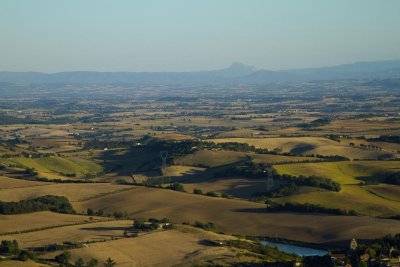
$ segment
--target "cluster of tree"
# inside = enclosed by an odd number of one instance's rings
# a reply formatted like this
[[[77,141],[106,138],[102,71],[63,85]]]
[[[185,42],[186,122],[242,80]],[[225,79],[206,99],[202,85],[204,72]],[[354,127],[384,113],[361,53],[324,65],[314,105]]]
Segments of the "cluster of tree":
[[[333,267],[338,266],[332,261],[331,256],[327,255],[324,256],[308,256],[303,258],[302,262],[302,266],[305,267],[317,267],[321,266],[328,267]]]
[[[64,251],[64,252],[56,256],[55,255],[54,261],[58,263],[60,266],[73,267],[95,267],[99,265],[99,261],[96,259],[92,259],[90,260],[85,263],[83,259],[79,258],[73,263],[69,262],[71,261],[71,253],[68,251]],[[103,266],[108,267],[112,267],[116,266],[116,262],[110,258],[108,258],[103,264]]]
[[[174,182],[176,183],[172,183],[170,184],[165,188],[172,190],[182,192],[186,192],[183,185],[180,183]]]
[[[134,230],[143,231],[150,231],[155,230],[159,228],[160,228],[161,225],[163,229],[171,229],[173,226],[171,222],[166,218],[160,220],[153,218],[151,218],[146,221],[145,220],[135,219],[133,222],[133,228]]]
[[[329,124],[331,121],[331,119],[327,118],[320,118],[322,119],[317,119],[312,121],[308,123],[302,123],[297,125],[297,127],[306,128],[306,129],[311,128],[313,128],[323,126]]]
[[[400,233],[395,235],[388,235],[373,241],[368,244],[362,244],[358,243],[358,246],[353,250],[348,251],[343,263],[348,263],[353,266],[366,267],[371,267],[390,266],[385,259],[396,258],[400,257]]]
[[[320,205],[307,203],[302,204],[300,203],[285,203],[281,204],[267,201],[267,211],[275,212],[280,211],[306,212],[307,213],[325,213],[339,215],[357,216],[358,214],[356,211],[352,210],[346,210],[335,208],[330,208],[324,207]]]
[[[19,252],[19,246],[17,241],[15,240],[2,240],[0,244],[0,252],[1,254],[10,255],[17,255]]]
[[[82,243],[74,242],[64,242],[61,244],[51,244],[44,246],[35,247],[34,246],[33,251],[38,252],[50,252],[64,250],[79,248],[80,248],[84,247]]]
[[[53,156],[55,156],[55,154],[53,153],[44,153],[32,152],[22,151],[20,154],[20,156],[28,158],[45,158]],[[31,150],[35,149],[32,147],[30,147]]]
[[[243,265],[246,266],[293,266],[293,263],[287,265],[287,262],[292,261],[296,259],[300,259],[300,257],[281,251],[277,248],[264,245],[258,241],[251,242],[246,240],[235,239],[231,240],[224,241],[225,246],[228,246],[250,251],[250,252],[262,255],[262,259],[268,262],[274,261],[273,264],[264,263],[264,265]],[[276,262],[276,259],[279,259],[279,263]],[[324,264],[319,266],[325,266]]]
[[[97,211],[92,210],[94,209],[88,208],[87,211],[87,215],[92,216],[102,216],[104,215],[104,211],[101,209]]]
[[[108,148],[106,149],[119,148],[129,148],[135,146],[135,142],[131,141],[121,140],[117,141],[105,140],[99,140],[96,138],[86,142],[83,147],[85,149],[101,149]]]
[[[297,183],[290,182],[286,184],[284,184],[282,185],[272,191],[266,192],[265,194],[261,194],[269,197],[274,198],[280,197],[293,195],[299,193],[299,187],[295,184]],[[256,194],[259,195],[261,195],[260,194]]]
[[[19,247],[18,242],[15,240],[2,240],[0,244],[0,254],[1,254],[9,256],[17,256],[17,259],[23,261],[27,261],[25,260],[31,259],[35,260],[37,258],[35,253],[23,250],[20,250]]]
[[[308,186],[322,188],[331,191],[339,192],[341,190],[341,186],[340,183],[338,183],[330,179],[321,177],[313,176],[308,176],[308,177],[301,175],[297,177],[296,177],[289,175],[277,175],[278,177],[276,178],[283,180],[290,181],[288,182],[293,183],[298,186]]]
[[[204,194],[202,190],[200,189],[195,188],[194,190],[193,188],[193,193],[196,194],[200,195],[204,195],[212,197],[216,197],[229,198],[229,195],[228,195],[224,193],[220,194],[220,195],[215,192],[211,191],[208,192]]]
[[[376,138],[369,138],[366,140],[374,142],[376,141],[387,142],[400,144],[400,136],[392,135],[382,135]]]
[[[375,175],[367,177],[363,177],[362,179],[365,183],[370,184],[386,183],[387,184],[400,185],[400,172],[390,172],[388,173],[382,173],[384,174]]]
[[[210,222],[201,222],[197,221],[193,223],[192,226],[196,227],[209,231],[216,231],[216,227],[214,223]]]
[[[97,181],[92,181],[87,179],[83,180],[73,179],[75,180],[69,180],[65,179],[65,180],[57,178],[53,179],[45,178],[41,177],[37,177],[33,179],[36,181],[45,182],[62,183],[105,183],[107,182]]]
[[[363,149],[379,150],[381,151],[382,149],[381,147],[371,144],[367,144],[367,145],[362,143],[358,145],[360,146],[359,147]],[[352,142],[351,143],[350,141],[349,146],[354,147],[356,146],[356,144]]]
[[[6,202],[0,201],[0,214],[17,214],[34,212],[39,211],[43,211],[47,210],[60,213],[72,214],[75,213],[71,204],[67,198],[63,196],[45,195],[47,196],[43,196],[31,199],[18,201],[19,202]]]
[[[39,175],[38,174],[38,172],[34,169],[36,168],[32,168],[29,167],[25,168],[25,172],[27,175],[32,177],[33,176]]]

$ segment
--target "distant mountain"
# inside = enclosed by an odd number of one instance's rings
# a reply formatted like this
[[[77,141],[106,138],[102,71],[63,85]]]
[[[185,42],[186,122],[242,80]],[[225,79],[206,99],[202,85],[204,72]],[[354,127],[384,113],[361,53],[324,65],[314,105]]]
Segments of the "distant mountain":
[[[63,72],[51,74],[35,72],[0,72],[0,82],[17,83],[25,83],[30,84],[34,83],[41,84],[59,83],[66,84],[111,84],[116,83],[139,84],[214,84],[247,83],[258,84],[276,82],[285,82],[344,79],[393,79],[400,78],[400,60],[395,60],[391,61],[361,62],[328,67],[300,69],[274,71],[257,69],[240,63],[234,63],[229,67],[224,69],[208,71],[184,72],[95,72],[87,71]]]

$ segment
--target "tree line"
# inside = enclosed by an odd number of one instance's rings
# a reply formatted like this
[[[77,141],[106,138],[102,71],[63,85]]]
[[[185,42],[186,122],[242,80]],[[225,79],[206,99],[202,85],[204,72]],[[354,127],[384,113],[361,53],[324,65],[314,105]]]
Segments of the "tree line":
[[[23,200],[16,202],[6,202],[0,201],[0,214],[17,214],[34,212],[41,211],[51,211],[60,213],[71,214],[75,213],[75,212],[71,204],[67,198],[63,196],[45,195],[47,196],[43,196],[31,199]]]

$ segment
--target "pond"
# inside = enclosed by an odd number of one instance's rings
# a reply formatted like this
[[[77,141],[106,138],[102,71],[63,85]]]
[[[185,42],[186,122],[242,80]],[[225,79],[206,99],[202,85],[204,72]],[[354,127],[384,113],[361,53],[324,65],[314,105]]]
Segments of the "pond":
[[[307,247],[296,245],[292,245],[274,242],[272,242],[264,240],[260,240],[261,243],[268,246],[275,247],[283,251],[288,253],[292,253],[296,254],[300,256],[323,256],[327,254],[328,252],[324,250],[315,249]]]

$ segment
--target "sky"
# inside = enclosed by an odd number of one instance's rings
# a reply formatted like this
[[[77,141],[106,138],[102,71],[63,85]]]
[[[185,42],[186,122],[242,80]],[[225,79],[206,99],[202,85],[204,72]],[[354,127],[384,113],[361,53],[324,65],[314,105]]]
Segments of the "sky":
[[[219,69],[224,68],[235,62],[240,62],[260,68],[273,70],[325,66],[364,61],[400,59],[400,0],[195,0],[11,0],[0,0],[0,71],[38,71],[43,72],[78,71],[189,71]]]

